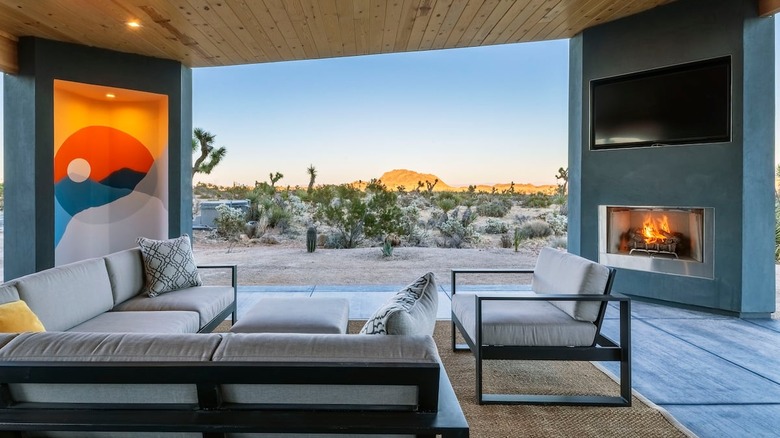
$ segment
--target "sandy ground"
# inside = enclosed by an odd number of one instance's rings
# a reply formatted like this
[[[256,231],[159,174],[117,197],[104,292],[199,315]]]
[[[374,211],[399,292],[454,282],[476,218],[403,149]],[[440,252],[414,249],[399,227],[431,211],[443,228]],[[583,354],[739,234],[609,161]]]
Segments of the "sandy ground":
[[[419,247],[397,247],[391,257],[384,257],[378,247],[335,250],[318,248],[312,253],[307,253],[303,245],[266,245],[236,246],[228,253],[226,245],[205,241],[196,234],[193,244],[196,262],[200,264],[215,264],[234,263],[239,266],[239,285],[406,285],[427,272],[434,272],[439,283],[449,284],[451,268],[533,268],[541,243],[522,248],[517,253],[512,249],[451,249]],[[506,281],[506,278],[476,276],[465,283],[495,283]],[[529,280],[517,276],[507,279],[516,283],[525,283]]]

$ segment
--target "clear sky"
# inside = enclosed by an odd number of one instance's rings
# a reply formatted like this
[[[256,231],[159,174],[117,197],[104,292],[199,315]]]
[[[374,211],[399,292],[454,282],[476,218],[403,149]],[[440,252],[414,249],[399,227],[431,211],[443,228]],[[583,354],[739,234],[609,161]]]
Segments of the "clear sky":
[[[225,184],[267,181],[269,173],[278,171],[285,175],[280,185],[308,183],[306,168],[313,164],[318,172],[317,183],[339,183],[376,178],[386,171],[402,168],[435,174],[450,185],[521,182],[554,183],[557,169],[567,164],[568,40],[550,42],[465,49],[394,54],[203,69],[194,70],[194,125],[215,134],[218,146],[226,145],[229,154],[210,176],[197,175],[196,180]]]
[[[193,124],[216,135],[216,145],[228,147],[227,158],[209,175],[196,175],[195,180],[228,185],[268,180],[269,172],[284,173],[280,185],[305,185],[308,181],[306,167],[314,165],[318,173],[317,183],[338,183],[375,178],[388,170],[403,168],[435,174],[450,185],[517,183],[554,184],[558,167],[567,165],[568,40],[548,42],[242,66],[194,69]],[[776,111],[776,139],[780,139],[780,111]],[[780,50],[780,26],[776,27],[775,46]],[[776,76],[780,71],[780,56],[775,56]],[[776,101],[780,103],[780,94],[776,88]],[[3,128],[0,122],[0,147]],[[4,94],[0,85],[0,102]]]

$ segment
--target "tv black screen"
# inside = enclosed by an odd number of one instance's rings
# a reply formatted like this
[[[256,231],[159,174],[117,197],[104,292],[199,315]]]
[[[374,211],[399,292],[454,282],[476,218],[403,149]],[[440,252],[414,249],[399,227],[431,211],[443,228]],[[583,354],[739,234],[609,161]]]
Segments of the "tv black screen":
[[[591,149],[604,149],[664,145],[721,142],[730,141],[731,114],[730,56],[616,77],[591,81]]]

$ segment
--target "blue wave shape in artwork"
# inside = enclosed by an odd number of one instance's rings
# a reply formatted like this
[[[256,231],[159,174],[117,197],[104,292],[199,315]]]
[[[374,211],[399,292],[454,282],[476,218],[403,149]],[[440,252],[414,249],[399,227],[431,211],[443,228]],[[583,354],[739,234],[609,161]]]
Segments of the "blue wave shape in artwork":
[[[70,178],[66,178],[55,185],[55,196],[63,210],[72,217],[80,212],[90,208],[102,206],[121,198],[131,193],[133,189],[112,187],[88,179],[79,183],[73,182]]]
[[[72,218],[72,216],[65,211],[55,197],[55,247],[57,246],[64,235],[68,225]]]
[[[119,189],[128,189],[133,190],[143,179],[147,174],[127,168],[123,168],[110,174],[110,175],[100,181],[100,184]]]

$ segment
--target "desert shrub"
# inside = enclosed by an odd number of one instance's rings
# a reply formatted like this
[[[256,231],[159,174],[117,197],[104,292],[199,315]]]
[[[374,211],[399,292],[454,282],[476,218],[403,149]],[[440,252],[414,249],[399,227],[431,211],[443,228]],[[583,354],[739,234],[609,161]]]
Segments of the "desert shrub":
[[[488,202],[478,204],[476,208],[477,213],[482,216],[498,218],[504,217],[508,212],[511,206],[507,206],[506,202],[498,199],[494,199]]]
[[[507,233],[509,229],[508,225],[504,222],[493,218],[488,218],[487,223],[484,228],[484,232],[487,234],[502,234]]]
[[[241,233],[244,232],[246,223],[244,211],[223,204],[216,207],[217,215],[214,221],[216,226],[216,234],[226,239],[231,242],[228,248],[229,253],[235,244],[239,241]]]
[[[354,248],[366,237],[381,237],[391,233],[397,233],[401,231],[401,221],[402,213],[397,204],[397,194],[387,190],[385,186],[377,180],[373,180],[368,183],[365,193],[352,185],[346,184],[335,187],[327,204],[318,204],[314,217],[333,227],[339,235],[344,248]],[[321,200],[326,201],[328,196],[323,196]]]
[[[446,213],[458,206],[460,202],[460,198],[456,193],[452,192],[440,192],[433,197],[433,203],[438,207],[445,213]]]
[[[454,210],[446,219],[437,225],[444,239],[437,243],[441,246],[451,248],[459,248],[465,243],[473,243],[479,241],[479,235],[474,228],[472,223],[477,217],[470,208],[464,211],[463,215],[460,216],[459,209]]]
[[[326,204],[319,204],[314,217],[335,229],[339,245],[332,247],[354,248],[362,241],[365,218],[367,211],[367,206],[363,199],[363,195],[360,190],[349,184],[343,184],[335,188],[332,199]]]
[[[511,248],[513,245],[513,241],[512,237],[508,234],[502,234],[500,238],[500,242],[501,248]]]
[[[323,246],[328,249],[342,249],[346,247],[342,234],[332,233],[326,236],[325,242]]]
[[[552,230],[553,234],[558,235],[562,235],[567,233],[568,217],[554,212],[550,212],[543,215],[544,221],[548,223]]]
[[[368,184],[366,190],[366,214],[364,228],[365,235],[371,238],[375,238],[397,233],[401,231],[402,212],[397,203],[398,196],[396,192],[390,191],[378,180],[371,180]]]
[[[274,203],[265,213],[267,220],[267,225],[268,227],[277,229],[284,233],[289,228],[292,214],[282,206]]]
[[[566,236],[555,236],[549,240],[548,246],[558,249],[567,249],[568,245]]]
[[[552,196],[545,194],[541,192],[538,192],[533,194],[527,195],[523,203],[526,207],[537,208],[545,208],[550,206],[552,202]]]
[[[521,238],[525,239],[540,238],[547,237],[553,234],[552,228],[547,222],[540,220],[532,220],[522,224],[519,228],[519,233]]]

